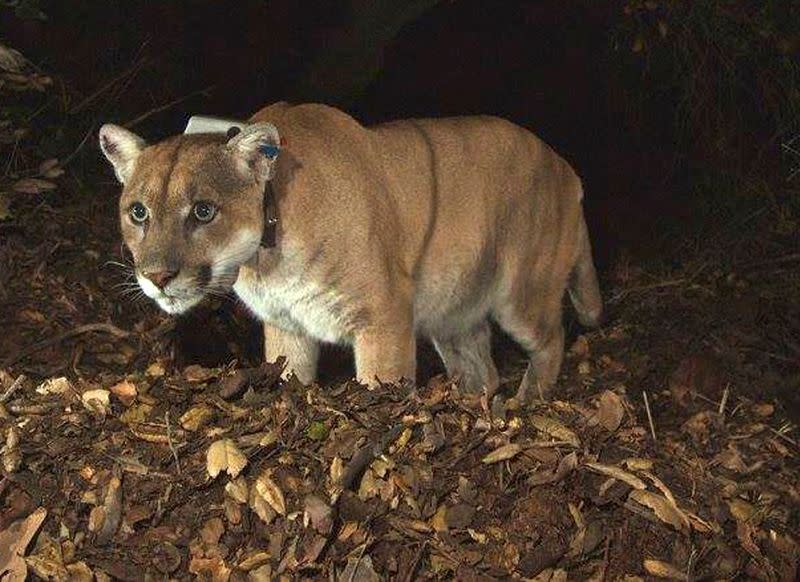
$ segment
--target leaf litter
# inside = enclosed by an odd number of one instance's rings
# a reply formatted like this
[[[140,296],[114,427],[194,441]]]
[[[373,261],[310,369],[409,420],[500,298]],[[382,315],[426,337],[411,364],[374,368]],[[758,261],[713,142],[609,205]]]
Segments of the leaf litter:
[[[629,431],[647,420],[613,412],[613,423],[597,422],[593,400],[536,404],[533,411],[515,410],[510,418],[488,418],[479,403],[462,400],[453,385],[432,409],[427,405],[437,387],[386,386],[370,392],[353,383],[332,389],[280,381],[278,388],[259,392],[253,404],[223,401],[218,394],[222,371],[195,369],[166,374],[151,382],[127,379],[81,392],[24,388],[9,402],[20,408],[53,404],[48,414],[18,414],[6,428],[6,442],[24,441],[17,477],[4,494],[5,514],[21,503],[21,514],[61,516],[44,523],[45,534],[70,550],[57,556],[49,545],[28,550],[28,567],[53,576],[104,573],[114,578],[137,580],[142,571],[175,576],[183,572],[216,580],[265,577],[359,579],[438,579],[475,573],[488,578],[559,579],[561,571],[583,578],[609,571],[677,578],[689,560],[663,543],[708,544],[723,549],[692,558],[693,572],[713,572],[731,551],[744,550],[749,570],[774,580],[796,567],[796,559],[773,564],[776,541],[796,553],[787,497],[752,497],[750,486],[733,479],[738,472],[717,461],[718,475],[691,459],[676,463],[668,449],[687,446],[680,428],[656,451],[643,435],[632,443],[639,456],[630,456]],[[651,552],[637,564],[629,561],[629,545],[648,544]],[[169,439],[141,439],[141,434],[166,434],[166,413],[180,421],[172,425]],[[118,419],[133,408],[146,405],[141,414],[128,423]],[[8,571],[21,572],[22,563],[9,561]],[[431,424],[441,443],[430,447]],[[753,510],[731,510],[747,500]],[[325,426],[323,439],[309,427]],[[175,472],[175,453],[184,471]],[[770,439],[767,430],[753,438]],[[35,481],[32,475],[53,475]]]

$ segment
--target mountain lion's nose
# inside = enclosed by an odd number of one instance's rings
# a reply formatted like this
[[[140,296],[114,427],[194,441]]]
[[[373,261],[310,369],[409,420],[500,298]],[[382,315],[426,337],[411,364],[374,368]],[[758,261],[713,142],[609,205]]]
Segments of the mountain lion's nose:
[[[179,271],[159,271],[155,272],[146,272],[142,274],[154,284],[154,285],[160,289],[163,289],[171,280],[175,278]]]

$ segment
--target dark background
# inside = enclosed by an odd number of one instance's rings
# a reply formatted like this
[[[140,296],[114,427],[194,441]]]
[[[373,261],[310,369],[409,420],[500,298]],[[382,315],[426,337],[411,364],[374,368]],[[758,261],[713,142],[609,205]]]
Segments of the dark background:
[[[3,8],[0,35],[42,67],[63,79],[66,106],[49,108],[55,128],[46,147],[68,149],[104,121],[129,122],[150,141],[181,131],[192,112],[244,118],[269,102],[314,100],[339,105],[367,123],[398,117],[485,114],[501,115],[533,130],[571,161],[586,182],[588,213],[601,267],[620,251],[680,259],[680,241],[726,227],[761,207],[787,204],[784,191],[793,160],[782,160],[780,147],[798,128],[798,8],[795,2],[636,1],[484,0],[334,0],[274,0],[166,2],[41,2],[9,0],[17,9]],[[76,164],[97,164],[97,150],[92,143],[78,152]]]

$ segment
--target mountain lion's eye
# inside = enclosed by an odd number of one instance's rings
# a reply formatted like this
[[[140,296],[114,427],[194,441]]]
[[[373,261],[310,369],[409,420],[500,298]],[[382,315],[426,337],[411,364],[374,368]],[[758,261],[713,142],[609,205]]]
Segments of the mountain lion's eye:
[[[136,202],[131,205],[129,209],[129,214],[132,221],[139,224],[143,223],[147,220],[149,216],[149,212],[143,204]]]
[[[212,203],[206,202],[197,202],[193,208],[193,215],[198,221],[206,223],[211,221],[214,217],[217,209]]]

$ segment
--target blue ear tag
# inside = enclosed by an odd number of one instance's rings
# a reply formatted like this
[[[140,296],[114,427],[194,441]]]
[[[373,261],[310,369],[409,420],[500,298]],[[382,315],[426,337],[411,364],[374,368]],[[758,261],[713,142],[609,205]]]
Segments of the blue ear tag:
[[[278,155],[280,150],[279,146],[274,145],[270,144],[266,144],[259,147],[259,151],[265,155],[265,156],[271,160],[275,159]]]

